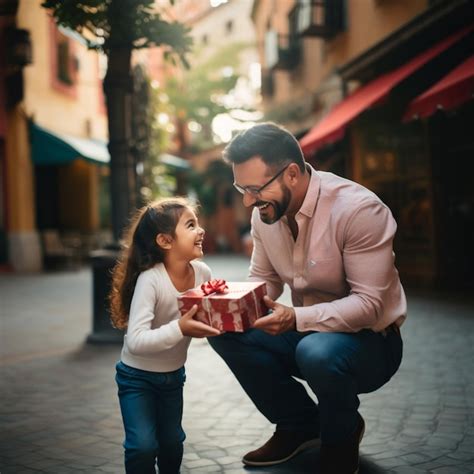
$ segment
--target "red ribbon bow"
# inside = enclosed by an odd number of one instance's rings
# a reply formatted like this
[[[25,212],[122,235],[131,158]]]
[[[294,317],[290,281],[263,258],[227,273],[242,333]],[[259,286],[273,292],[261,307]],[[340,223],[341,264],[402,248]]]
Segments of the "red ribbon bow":
[[[206,296],[213,293],[225,293],[225,292],[228,288],[228,287],[225,280],[221,279],[214,279],[206,282],[201,285],[201,289]]]

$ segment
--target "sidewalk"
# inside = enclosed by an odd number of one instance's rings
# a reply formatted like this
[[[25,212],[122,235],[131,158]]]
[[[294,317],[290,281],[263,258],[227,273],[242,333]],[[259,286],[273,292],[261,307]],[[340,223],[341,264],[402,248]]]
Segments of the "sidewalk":
[[[84,342],[91,328],[91,271],[85,268],[79,272],[25,276],[0,274],[0,397],[0,474],[41,473],[123,473],[121,441],[123,434],[114,381],[114,365],[120,354],[119,346],[87,346]],[[474,298],[409,291],[409,317],[402,330],[405,347],[404,361],[398,373],[385,387],[373,394],[361,395],[361,411],[368,428],[361,446],[361,473],[443,473],[450,474],[474,472],[474,303]],[[241,455],[266,440],[272,432],[272,427],[255,409],[222,361],[210,348],[205,340],[195,340],[191,345],[187,365],[184,426],[187,436],[182,473],[260,474],[265,473],[303,474],[315,472],[316,451],[310,451],[279,467],[256,469],[244,468],[240,461]],[[206,259],[216,276],[232,280],[245,279],[248,262],[242,257],[213,256]],[[282,300],[289,302],[287,292]]]

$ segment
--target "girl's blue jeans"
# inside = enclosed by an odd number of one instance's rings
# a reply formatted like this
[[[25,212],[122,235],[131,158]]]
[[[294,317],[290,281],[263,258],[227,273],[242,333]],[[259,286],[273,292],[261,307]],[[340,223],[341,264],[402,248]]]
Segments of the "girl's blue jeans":
[[[158,373],[141,370],[130,367],[119,361],[116,366],[116,379],[121,410],[125,432],[125,467],[127,474],[156,474],[155,463],[159,467],[159,474],[179,474],[183,453],[183,445],[185,434],[181,426],[183,407],[183,387],[185,379],[185,371],[184,367],[172,372]]]
[[[386,383],[398,369],[402,356],[402,340],[397,332],[389,332],[385,335],[368,330],[352,333],[288,332],[274,337],[256,328],[243,333],[228,333],[215,337],[208,338],[209,343],[225,361],[257,408],[279,430],[304,430],[321,437],[323,443],[336,444],[348,439],[357,427],[358,394],[372,392]],[[295,377],[306,380],[318,400],[318,405],[310,397],[304,387]]]

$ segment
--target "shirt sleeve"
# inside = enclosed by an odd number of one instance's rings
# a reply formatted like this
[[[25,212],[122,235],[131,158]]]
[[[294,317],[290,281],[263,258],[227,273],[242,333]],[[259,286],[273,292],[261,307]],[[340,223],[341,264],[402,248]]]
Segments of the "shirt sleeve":
[[[130,353],[140,356],[155,353],[169,349],[174,346],[184,338],[179,326],[177,319],[163,325],[158,328],[152,329],[152,323],[155,317],[155,307],[159,310],[160,296],[156,280],[151,273],[145,272],[138,277],[133,296],[130,310],[127,334],[127,345]]]
[[[275,300],[283,293],[283,283],[281,279],[274,269],[268,257],[259,234],[256,222],[257,216],[256,218],[255,212],[252,216],[252,226],[251,233],[253,240],[253,249],[251,259],[248,279],[251,281],[265,281],[267,288],[267,294],[271,299]]]
[[[305,307],[296,307],[295,311],[298,331],[306,331],[311,330],[325,332],[356,332],[362,329],[376,326],[377,322],[383,315],[385,306],[390,297],[390,291],[399,281],[398,272],[394,265],[393,240],[397,227],[390,211],[382,202],[374,200],[362,205],[351,217],[346,224],[343,247],[343,264],[347,282],[350,288],[349,296],[329,302]]]
[[[203,262],[199,262],[201,267],[201,272],[200,270],[201,277],[200,281],[196,283],[201,284],[208,281],[212,279],[212,274],[211,270],[208,265]]]

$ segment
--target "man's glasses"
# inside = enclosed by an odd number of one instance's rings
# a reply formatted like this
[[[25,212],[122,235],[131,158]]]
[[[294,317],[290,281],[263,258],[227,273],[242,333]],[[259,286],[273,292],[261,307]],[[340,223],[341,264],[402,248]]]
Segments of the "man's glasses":
[[[254,197],[258,198],[263,190],[279,177],[288,167],[292,163],[289,163],[268,181],[260,187],[252,186],[241,186],[234,182],[233,184],[235,188],[239,191],[239,193],[243,194],[247,193]]]

